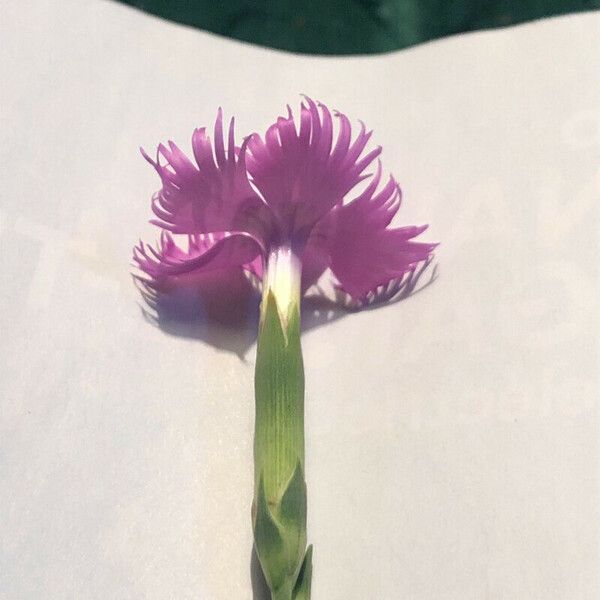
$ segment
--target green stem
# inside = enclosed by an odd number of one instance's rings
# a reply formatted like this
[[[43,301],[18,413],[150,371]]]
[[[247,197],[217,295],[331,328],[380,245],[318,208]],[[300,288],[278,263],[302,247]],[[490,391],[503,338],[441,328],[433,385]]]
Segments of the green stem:
[[[260,478],[264,478],[265,491],[270,505],[278,501],[298,462],[304,470],[304,375],[299,330],[299,314],[294,313],[286,329],[283,328],[272,296],[266,300],[269,307],[265,312],[265,318],[260,327],[255,374],[256,413],[255,418],[255,485],[257,490]]]
[[[268,261],[260,318],[255,376],[256,409],[254,451],[255,473],[255,491],[253,509],[253,522],[256,551],[274,600],[292,600],[293,591],[305,557],[306,541],[306,487],[304,479],[304,376],[300,337],[300,264],[289,248],[283,247],[271,253]]]

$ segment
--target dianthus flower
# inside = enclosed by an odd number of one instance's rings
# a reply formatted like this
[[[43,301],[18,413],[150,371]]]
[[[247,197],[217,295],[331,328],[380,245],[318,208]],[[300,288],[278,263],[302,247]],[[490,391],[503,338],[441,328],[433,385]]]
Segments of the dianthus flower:
[[[256,407],[255,436],[255,490],[253,513],[255,547],[274,600],[302,600],[310,598],[311,548],[306,551],[306,488],[304,476],[304,381],[300,343],[300,298],[326,271],[332,273],[336,287],[360,305],[379,291],[392,289],[430,260],[435,244],[415,240],[428,226],[390,227],[401,203],[401,191],[393,176],[382,182],[381,147],[364,152],[371,136],[363,124],[353,140],[350,121],[343,113],[334,113],[339,125],[334,136],[334,120],[328,108],[307,98],[301,105],[298,124],[290,111],[270,126],[263,137],[253,134],[236,147],[232,118],[225,141],[222,112],[218,109],[213,145],[204,128],[195,130],[192,137],[193,162],[172,142],[159,145],[155,159],[142,152],[160,176],[162,187],[152,199],[153,222],[163,230],[157,249],[140,242],[134,249],[134,261],[144,274],[146,286],[154,291],[176,286],[207,272],[224,275],[241,270],[263,283],[255,379]],[[178,245],[174,238],[182,234],[186,243]],[[377,161],[372,174],[364,172]]]

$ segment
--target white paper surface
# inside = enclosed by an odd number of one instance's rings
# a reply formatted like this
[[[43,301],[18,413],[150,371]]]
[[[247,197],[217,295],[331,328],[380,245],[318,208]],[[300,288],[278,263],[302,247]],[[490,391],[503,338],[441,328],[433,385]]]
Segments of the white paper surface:
[[[427,239],[440,241],[438,280],[422,293],[391,307],[342,318],[306,333],[309,540],[315,544],[314,600],[383,600],[597,600],[600,596],[600,498],[598,397],[600,136],[600,14],[570,16],[502,31],[458,37],[383,57],[343,59],[298,57],[249,46],[166,23],[110,2],[40,1],[5,4],[0,21],[0,87],[3,181],[0,193],[0,398],[0,596],[1,600],[251,599],[250,577],[254,347],[241,358],[205,342],[163,332],[143,320],[129,273],[130,248],[140,235],[152,240],[156,233],[146,222],[157,177],[137,152],[170,138],[188,150],[193,127],[212,124],[218,106],[236,116],[238,136],[263,128],[304,92],[367,123],[384,149],[384,168],[394,172],[405,191],[400,223],[432,223]]]

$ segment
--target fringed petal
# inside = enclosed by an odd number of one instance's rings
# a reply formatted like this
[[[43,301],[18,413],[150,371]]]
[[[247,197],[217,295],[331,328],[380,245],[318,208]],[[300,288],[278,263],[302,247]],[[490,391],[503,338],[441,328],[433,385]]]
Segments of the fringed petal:
[[[403,283],[405,275],[415,271],[419,264],[429,260],[437,244],[418,242],[413,240],[427,229],[427,225],[396,228],[388,228],[400,205],[401,192],[393,177],[379,190],[381,179],[381,164],[363,192],[347,205],[337,207],[328,215],[325,232],[322,225],[319,233],[326,240],[320,243],[320,260],[325,261],[324,254],[328,253],[330,268],[339,282],[341,289],[347,293],[356,301],[363,304],[367,301],[369,294],[381,293],[385,287],[384,295],[394,292],[393,281]],[[313,247],[312,235],[307,247]],[[315,262],[314,256],[310,259]]]
[[[430,269],[435,256],[430,255],[426,260],[416,265],[399,277],[392,279],[386,283],[376,287],[360,298],[355,298],[338,285],[335,289],[335,303],[349,310],[361,310],[375,308],[382,305],[400,301],[425,288],[433,282],[437,275],[437,265]],[[426,272],[429,276],[427,281],[421,282]]]
[[[157,249],[141,242],[133,249],[133,259],[135,264],[153,283],[160,283],[166,279],[193,273],[235,268],[242,268],[246,265],[250,265],[262,252],[262,247],[253,236],[245,232],[227,232],[216,234],[194,235],[188,236],[188,246],[187,250],[177,245],[170,233],[163,231]]]
[[[333,144],[333,122],[331,113],[327,107],[307,98],[300,107],[300,121],[298,131],[290,108],[287,117],[279,117],[275,124],[269,127],[263,139],[256,134],[249,141],[247,162],[252,181],[273,212],[280,237],[305,242],[315,224],[335,206],[341,204],[345,195],[364,178],[363,172],[382,150],[377,148],[362,158],[362,153],[370,137],[363,126],[352,144],[350,122],[345,115],[334,113],[340,123],[337,138]]]
[[[152,209],[156,217],[153,223],[173,233],[184,234],[194,234],[221,231],[243,230],[264,238],[265,223],[269,221],[266,206],[249,184],[245,162],[247,140],[240,149],[236,149],[234,137],[234,119],[230,123],[226,150],[224,138],[222,112],[219,108],[214,131],[214,150],[204,128],[194,130],[192,138],[192,146],[196,165],[172,142],[159,145],[155,160],[142,150],[143,155],[153,166],[161,178],[163,188],[153,196]]]
[[[164,232],[156,248],[141,243],[134,248],[134,262],[143,275],[134,275],[134,279],[148,310],[144,310],[144,314],[159,326],[169,328],[170,323],[196,324],[208,336],[212,323],[236,330],[244,329],[255,319],[259,296],[254,271],[263,259],[261,255],[253,257],[256,253],[257,245],[246,236],[237,234],[188,235],[187,250],[176,244],[169,232]]]

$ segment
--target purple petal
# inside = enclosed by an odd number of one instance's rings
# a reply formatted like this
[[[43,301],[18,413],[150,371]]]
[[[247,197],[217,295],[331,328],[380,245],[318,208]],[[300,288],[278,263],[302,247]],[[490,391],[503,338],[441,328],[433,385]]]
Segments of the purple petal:
[[[233,118],[229,126],[227,152],[225,146],[221,108],[219,110],[215,125],[214,150],[204,128],[195,130],[191,140],[196,165],[172,142],[159,145],[155,161],[142,150],[143,155],[155,168],[162,180],[162,188],[152,199],[152,209],[157,218],[152,222],[174,233],[192,234],[235,230],[246,231],[264,239],[264,230],[269,219],[266,207],[249,183],[245,163],[246,141],[238,152],[235,147]]]
[[[134,248],[133,259],[139,269],[155,283],[160,283],[167,279],[193,273],[205,272],[221,269],[229,269],[243,266],[252,263],[262,252],[262,248],[255,238],[246,232],[231,232],[218,234],[196,235],[188,237],[188,249],[185,250],[177,245],[170,234],[165,231],[162,235],[157,249],[141,243]]]
[[[430,270],[430,267],[434,259],[434,255],[430,255],[428,259],[424,261],[400,277],[390,280],[387,284],[383,284],[365,295],[361,298],[354,298],[338,286],[335,291],[335,302],[340,305],[350,310],[361,310],[367,308],[373,308],[380,305],[402,300],[430,285],[435,280],[437,273],[436,267]],[[429,273],[429,278],[424,283],[421,281],[425,273]],[[418,289],[416,287],[421,284]]]
[[[305,292],[312,285],[316,283],[321,276],[330,266],[330,249],[329,251],[330,236],[333,225],[334,214],[328,214],[316,224],[311,233],[302,255],[302,291]]]
[[[279,235],[283,238],[308,236],[313,226],[335,206],[341,204],[345,195],[363,179],[363,171],[382,151],[378,148],[361,159],[361,155],[370,136],[363,128],[354,142],[350,145],[351,135],[349,120],[343,114],[335,113],[341,124],[334,144],[331,112],[323,105],[306,98],[306,104],[301,104],[299,131],[290,110],[287,117],[279,117],[275,123],[269,127],[263,139],[256,134],[249,142],[247,162],[252,181],[274,213]]]
[[[387,228],[399,208],[401,197],[400,189],[393,178],[376,194],[381,178],[381,165],[363,192],[347,205],[336,207],[329,216],[326,225],[328,230],[324,233],[322,225],[320,233],[326,241],[314,245],[310,259],[313,264],[319,260],[323,263],[325,253],[329,254],[329,265],[343,290],[357,300],[361,300],[380,286],[386,285],[412,271],[420,263],[429,259],[436,244],[417,242],[413,239],[426,230],[427,226],[414,226],[391,229]],[[313,244],[312,235],[307,248]],[[314,257],[320,252],[320,259]]]
[[[344,234],[339,236],[331,251],[331,268],[343,289],[356,299],[361,299],[369,292],[409,272],[420,262],[427,260],[436,244],[401,242],[395,234],[397,230],[354,230],[350,227],[345,227]],[[347,243],[354,236],[352,244]]]
[[[151,319],[159,324],[178,322],[202,324],[209,332],[211,323],[238,330],[245,328],[253,317],[259,298],[253,278],[262,266],[261,247],[246,233],[224,233],[188,236],[186,249],[177,245],[171,234],[165,231],[161,236],[157,249],[141,243],[134,248],[134,261],[144,276],[134,276],[139,290],[152,313],[146,313]]]

